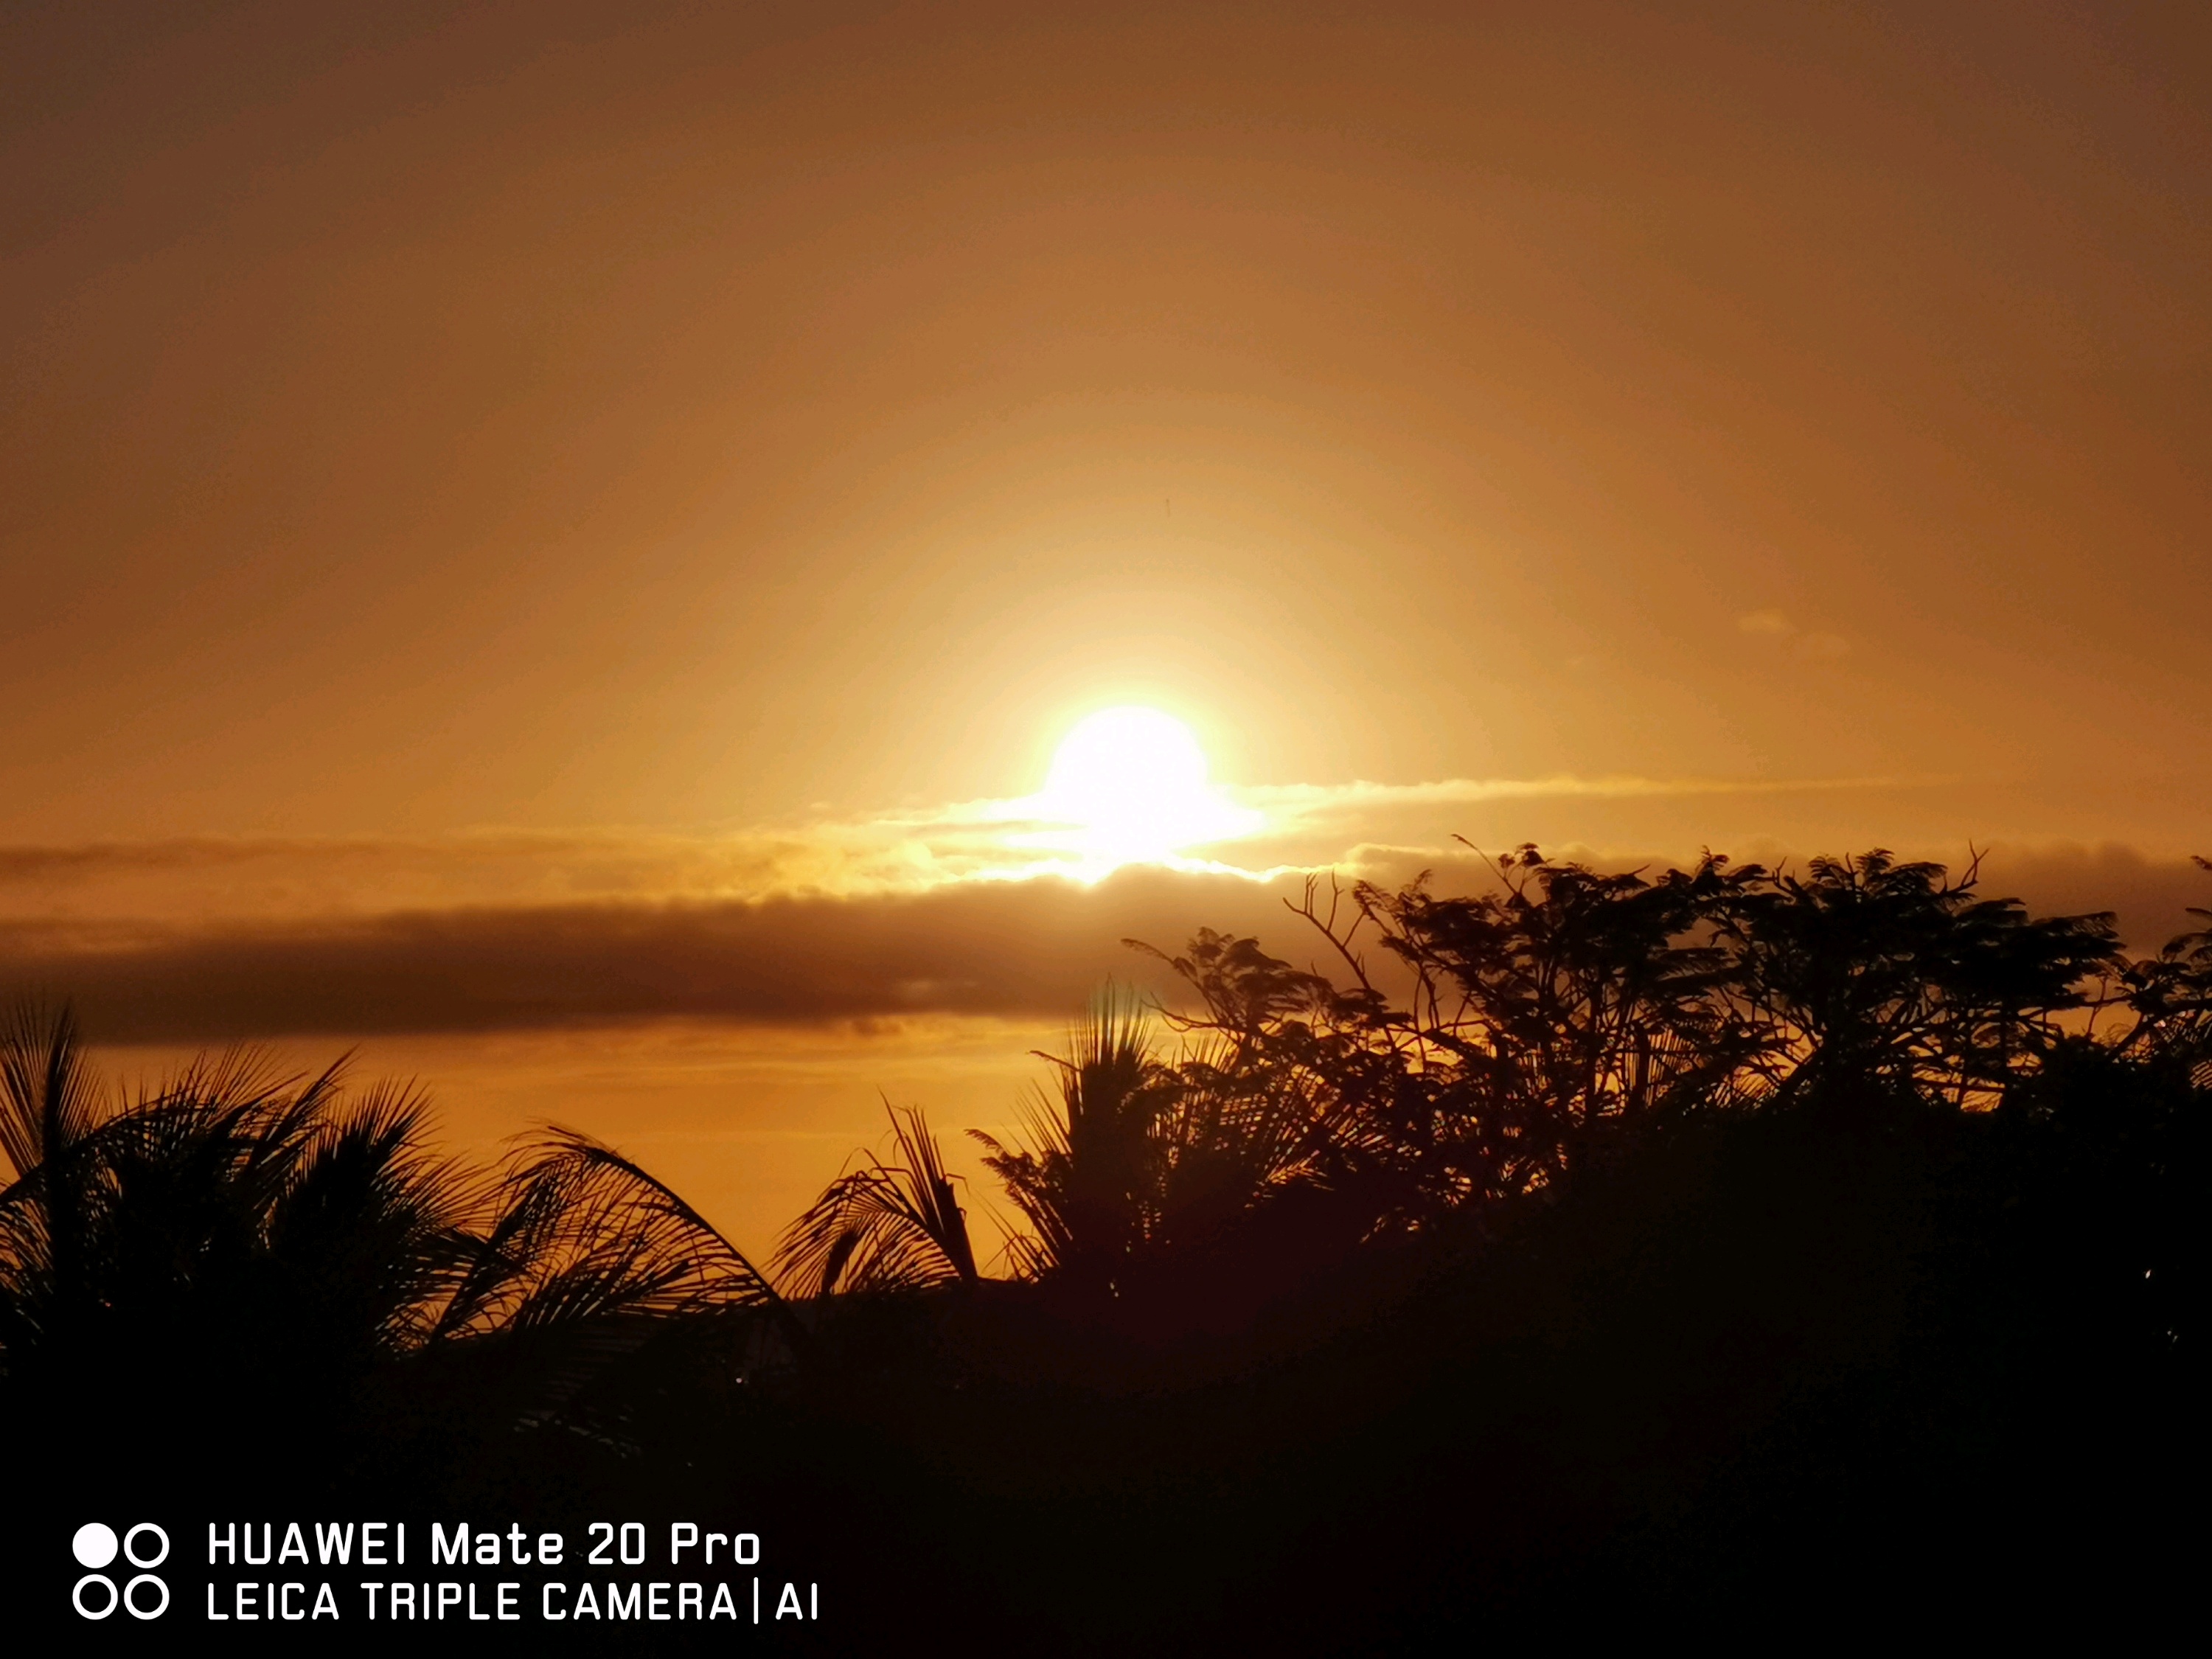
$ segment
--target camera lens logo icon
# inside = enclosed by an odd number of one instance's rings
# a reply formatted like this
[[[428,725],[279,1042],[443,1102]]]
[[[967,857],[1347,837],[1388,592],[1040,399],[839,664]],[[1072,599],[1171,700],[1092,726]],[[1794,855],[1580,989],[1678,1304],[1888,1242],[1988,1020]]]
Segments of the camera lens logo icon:
[[[71,1602],[81,1617],[95,1620],[107,1619],[119,1606],[131,1616],[143,1621],[159,1618],[168,1609],[170,1596],[166,1583],[149,1570],[165,1562],[171,1545],[164,1529],[154,1522],[142,1522],[130,1528],[119,1540],[115,1530],[105,1522],[92,1522],[79,1527],[71,1540],[72,1553],[79,1565],[89,1570],[75,1583]],[[119,1553],[129,1565],[142,1570],[119,1589],[103,1570],[114,1562]]]

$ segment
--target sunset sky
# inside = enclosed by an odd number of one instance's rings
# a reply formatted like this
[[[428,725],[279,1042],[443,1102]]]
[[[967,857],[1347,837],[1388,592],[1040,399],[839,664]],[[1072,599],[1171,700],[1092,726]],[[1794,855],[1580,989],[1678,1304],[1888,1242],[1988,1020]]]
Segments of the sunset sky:
[[[122,1076],[234,1039],[418,1077],[471,1147],[552,1117],[619,1141],[757,1249],[882,1123],[878,1090],[948,1129],[1006,1123],[1035,1059],[1106,974],[1158,983],[1125,935],[1171,945],[1206,924],[1309,950],[1279,901],[1316,870],[1393,882],[1524,841],[1610,863],[1893,848],[1953,860],[1986,848],[1992,882],[2046,908],[2118,907],[2131,944],[2154,948],[2212,889],[2186,855],[2212,848],[2212,22],[2194,5],[842,6],[533,3],[11,6],[0,17],[0,989],[71,996]],[[1133,708],[1100,750],[1054,754],[1085,716]]]

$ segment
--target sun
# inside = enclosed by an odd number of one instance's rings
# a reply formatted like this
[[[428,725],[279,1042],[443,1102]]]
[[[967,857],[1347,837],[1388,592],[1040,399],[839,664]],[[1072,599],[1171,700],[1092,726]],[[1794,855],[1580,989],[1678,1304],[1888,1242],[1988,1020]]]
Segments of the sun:
[[[1036,803],[1042,817],[1072,829],[1071,846],[1095,868],[1109,869],[1126,863],[1167,860],[1188,848],[1248,832],[1258,816],[1231,805],[1210,782],[1207,760],[1195,737],[1183,722],[1154,708],[1123,705],[1098,711],[1080,720],[1060,743]]]

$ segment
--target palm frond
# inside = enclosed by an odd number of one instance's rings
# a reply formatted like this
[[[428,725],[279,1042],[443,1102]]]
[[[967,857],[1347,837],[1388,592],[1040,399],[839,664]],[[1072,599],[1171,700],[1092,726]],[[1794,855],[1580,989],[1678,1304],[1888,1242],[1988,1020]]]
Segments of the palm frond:
[[[73,1013],[67,1006],[51,1011],[33,1000],[16,1004],[0,1024],[0,1149],[17,1181],[84,1137],[101,1117],[99,1085],[85,1064]]]
[[[525,1148],[502,1182],[501,1212],[488,1237],[494,1282],[486,1284],[481,1273],[468,1296],[480,1311],[516,1328],[621,1315],[677,1315],[722,1308],[781,1306],[773,1285],[733,1244],[669,1186],[617,1151],[577,1131],[553,1125]]]
[[[840,1286],[856,1292],[916,1290],[946,1282],[972,1282],[979,1276],[963,1210],[921,1109],[896,1109],[887,1103],[896,1162],[864,1152],[862,1167],[842,1173],[787,1231],[771,1266],[780,1279],[814,1295],[833,1295]]]

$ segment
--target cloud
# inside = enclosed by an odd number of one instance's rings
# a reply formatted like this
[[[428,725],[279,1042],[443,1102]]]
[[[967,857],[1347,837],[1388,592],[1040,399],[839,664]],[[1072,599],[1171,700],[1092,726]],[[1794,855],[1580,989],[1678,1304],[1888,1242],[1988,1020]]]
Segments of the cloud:
[[[25,921],[213,922],[389,915],[476,906],[541,908],[606,902],[681,899],[712,902],[920,894],[963,883],[1016,881],[1054,874],[1093,878],[1100,872],[1030,798],[978,799],[921,810],[686,831],[608,829],[558,831],[490,830],[425,837],[182,837],[153,842],[0,848],[0,917]],[[1895,787],[1899,781],[1877,778],[1763,780],[1553,775],[1540,778],[1441,779],[1400,785],[1362,781],[1224,789],[1224,797],[1254,818],[1249,832],[1195,848],[1184,866],[1191,873],[1266,875],[1279,868],[1327,868],[1346,862],[1356,842],[1405,830],[1404,817],[1432,817],[1434,808],[1541,800],[1651,800]]]
[[[1767,608],[1741,616],[1737,620],[1738,631],[1746,635],[1772,639],[1793,654],[1813,660],[1833,661],[1849,653],[1852,647],[1849,639],[1831,632],[1802,630],[1784,611]]]
[[[1176,946],[1200,922],[1282,934],[1284,883],[1271,890],[1248,880],[1133,869],[1091,888],[1062,880],[961,884],[915,895],[493,907],[206,926],[23,922],[0,929],[0,994],[70,997],[96,1037],[106,1042],[200,1042],[287,1035],[458,1031],[569,1026],[671,1017],[788,1024],[927,1013],[1066,1017],[1109,975],[1158,976],[1120,942],[1127,935]]]
[[[1898,780],[1884,778],[1768,780],[1737,779],[1656,779],[1625,774],[1592,778],[1559,775],[1541,779],[1449,779],[1403,785],[1356,781],[1346,784],[1267,786],[1239,790],[1238,796],[1276,815],[1316,818],[1396,806],[1480,803],[1492,800],[1585,798],[1643,799],[1895,787]]]
[[[1297,872],[1267,879],[1133,867],[1091,886],[1061,879],[954,884],[919,893],[461,907],[362,915],[196,923],[20,921],[0,927],[0,995],[70,996],[99,1041],[213,1042],[239,1038],[568,1028],[672,1018],[792,1025],[929,1014],[1060,1018],[1073,1013],[1109,975],[1169,989],[1164,969],[1120,945],[1125,936],[1177,947],[1200,925],[1259,935],[1272,951],[1303,962],[1320,957],[1322,943],[1282,902],[1304,890]],[[2212,878],[2192,866],[2110,848],[1996,851],[1985,863],[1985,892],[2019,894],[2040,913],[2115,908],[2134,946],[2151,950],[2189,924],[2185,906],[2212,902]],[[1361,872],[1387,887],[1432,867],[1443,890],[1464,890],[1487,879],[1487,866],[1464,848],[1365,848]],[[1670,860],[1607,857],[1592,860],[1614,866]]]
[[[671,1018],[788,1024],[933,1015],[1060,1018],[1073,1012],[1109,974],[1159,981],[1155,967],[1120,947],[1124,936],[1176,947],[1200,925],[1258,934],[1278,952],[1306,959],[1321,942],[1281,908],[1312,872],[1393,886],[1428,868],[1446,892],[1491,880],[1487,863],[1445,832],[1466,827],[1496,847],[1544,836],[1548,849],[1613,868],[1689,862],[1699,849],[1697,820],[1644,811],[1608,818],[1603,803],[1899,788],[1883,779],[1744,780],[1560,776],[1273,786],[1233,792],[1267,821],[1264,835],[1206,848],[1171,867],[1132,866],[1096,882],[1067,878],[1072,861],[1037,839],[1035,801],[987,799],[915,811],[732,830],[476,832],[431,837],[200,838],[0,848],[0,994],[70,996],[105,1040],[194,1042],[258,1036],[550,1029]],[[1985,864],[1989,890],[2016,891],[2044,912],[2116,908],[2134,946],[2152,950],[2189,925],[2185,906],[2212,901],[2212,881],[2184,862],[2154,860],[2125,848],[2000,848]],[[1556,839],[1561,825],[1610,842],[1591,849]],[[1730,850],[1772,863],[1781,849],[1738,844]]]

